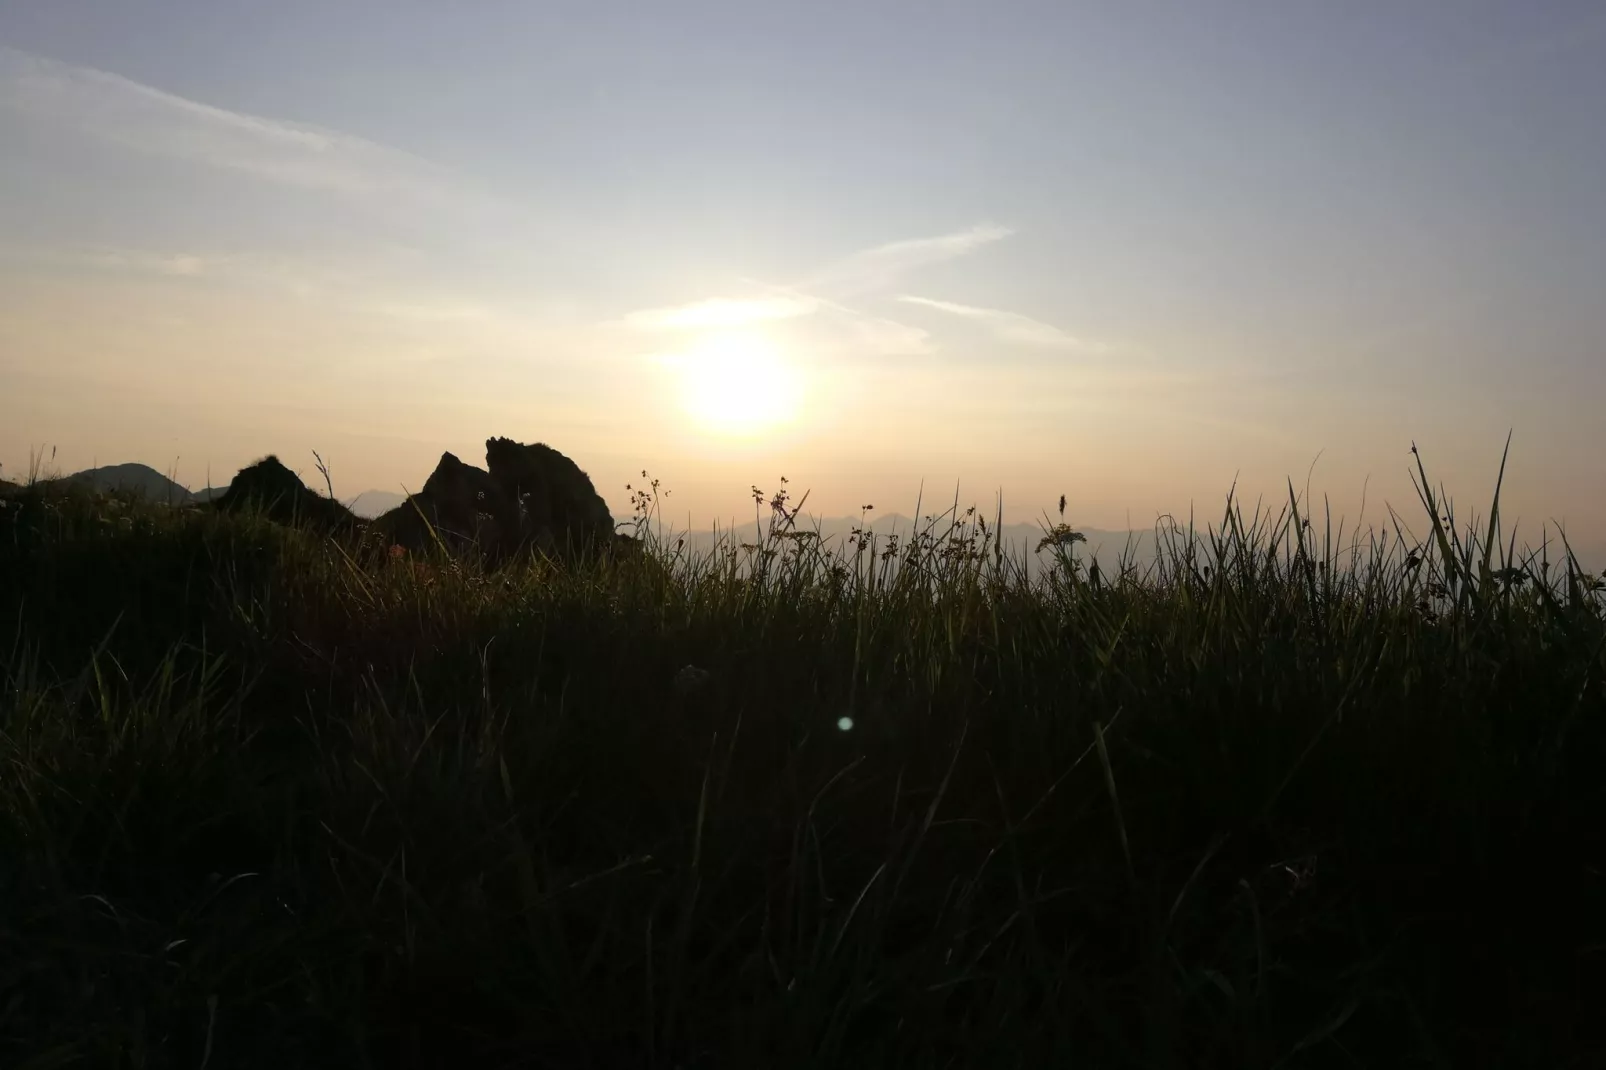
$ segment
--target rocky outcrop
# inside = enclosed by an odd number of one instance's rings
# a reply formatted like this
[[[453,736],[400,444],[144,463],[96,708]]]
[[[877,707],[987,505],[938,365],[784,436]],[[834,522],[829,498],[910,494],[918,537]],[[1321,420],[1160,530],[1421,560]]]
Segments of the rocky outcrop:
[[[237,473],[226,491],[208,504],[210,508],[230,512],[252,509],[277,522],[334,531],[349,531],[357,528],[356,517],[339,502],[312,491],[275,456],[270,455]]]
[[[499,487],[487,471],[464,463],[452,453],[446,451],[420,491],[372,522],[387,542],[417,552],[439,541],[455,553],[472,547],[489,560],[500,560],[509,550],[506,536],[516,523],[516,513],[509,508]]]
[[[438,539],[452,551],[474,547],[488,563],[495,564],[534,550],[555,558],[571,559],[601,550],[633,548],[634,540],[615,534],[612,516],[587,475],[571,459],[545,444],[522,444],[507,438],[493,438],[486,442],[487,470],[468,465],[451,453],[445,453],[422,489],[401,505],[377,518],[373,525],[387,541],[414,551],[430,547]]]
[[[493,566],[533,552],[568,561],[599,552],[630,555],[641,550],[635,539],[617,533],[610,511],[587,475],[567,456],[541,442],[527,445],[502,437],[486,441],[487,469],[469,465],[450,452],[444,453],[419,491],[365,525],[347,507],[308,488],[292,471],[271,455],[240,471],[224,492],[201,507],[225,511],[256,510],[274,521],[338,533],[362,530],[381,544],[421,553],[439,545],[454,553],[472,553]]]
[[[520,544],[531,544],[550,555],[570,556],[608,547],[614,537],[614,522],[606,504],[585,472],[566,455],[542,443],[524,445],[505,438],[492,438],[485,443],[489,473],[516,514]]]

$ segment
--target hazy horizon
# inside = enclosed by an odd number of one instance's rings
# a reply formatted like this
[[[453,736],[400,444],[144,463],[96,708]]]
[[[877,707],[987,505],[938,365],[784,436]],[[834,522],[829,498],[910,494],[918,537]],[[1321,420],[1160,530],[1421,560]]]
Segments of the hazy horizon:
[[[1486,509],[1508,429],[1514,433],[1501,512],[1531,532],[1554,518],[1580,543],[1606,545],[1606,301],[1606,140],[1598,135],[1598,102],[1606,98],[1606,10],[1587,4],[1265,5],[771,5],[479,4],[471,18],[431,4],[11,3],[0,3],[0,475],[17,476],[41,448],[63,474],[101,464],[143,462],[195,489],[271,452],[317,481],[311,450],[329,461],[339,495],[418,488],[444,450],[480,465],[488,436],[546,441],[578,461],[619,516],[643,467],[672,490],[666,514],[695,528],[751,514],[750,485],[772,492],[781,474],[820,516],[912,511],[916,495],[988,508],[1001,492],[1009,522],[1031,522],[1068,497],[1067,520],[1102,530],[1146,529],[1164,512],[1215,519],[1228,488],[1276,503],[1291,480],[1353,523],[1413,511],[1411,442],[1463,511]]]

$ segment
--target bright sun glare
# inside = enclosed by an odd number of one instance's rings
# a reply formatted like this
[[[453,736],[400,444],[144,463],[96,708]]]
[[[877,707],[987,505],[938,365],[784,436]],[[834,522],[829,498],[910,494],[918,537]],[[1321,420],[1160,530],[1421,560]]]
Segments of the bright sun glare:
[[[795,371],[772,341],[753,332],[727,332],[706,336],[681,357],[683,400],[686,410],[706,429],[728,434],[745,435],[758,433],[785,423],[795,415],[800,385]]]

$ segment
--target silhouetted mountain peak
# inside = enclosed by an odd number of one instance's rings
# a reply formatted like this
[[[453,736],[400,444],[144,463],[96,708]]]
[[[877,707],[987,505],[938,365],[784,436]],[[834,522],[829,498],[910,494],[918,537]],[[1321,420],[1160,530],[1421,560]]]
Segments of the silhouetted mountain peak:
[[[347,501],[347,507],[356,515],[363,518],[371,519],[389,511],[402,504],[406,499],[406,495],[401,493],[371,489],[362,492]]]
[[[112,492],[134,494],[150,500],[183,505],[193,500],[189,490],[148,465],[137,463],[125,463],[87,469],[52,482],[81,486],[100,492]]]

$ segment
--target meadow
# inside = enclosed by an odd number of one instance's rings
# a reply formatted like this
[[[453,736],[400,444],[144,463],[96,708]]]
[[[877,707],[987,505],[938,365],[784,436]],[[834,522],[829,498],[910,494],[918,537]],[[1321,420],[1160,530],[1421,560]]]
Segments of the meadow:
[[[798,528],[788,491],[757,495],[758,523],[715,551],[692,553],[658,522],[656,485],[636,489],[643,554],[564,566],[540,559],[491,572],[446,554],[405,555],[359,538],[334,540],[244,516],[101,496],[16,493],[0,501],[0,1059],[5,1067],[1031,1067],[1597,1066],[1606,1053],[1606,596],[1557,538],[1525,551],[1501,531],[1498,483],[1486,515],[1462,518],[1419,467],[1419,503],[1361,538],[1312,513],[1301,495],[1257,512],[1230,499],[1210,523],[1162,525],[1153,564],[1091,570],[1070,527],[1046,526],[1036,570],[992,538],[999,519],[954,505],[897,543],[867,535],[828,545]]]

